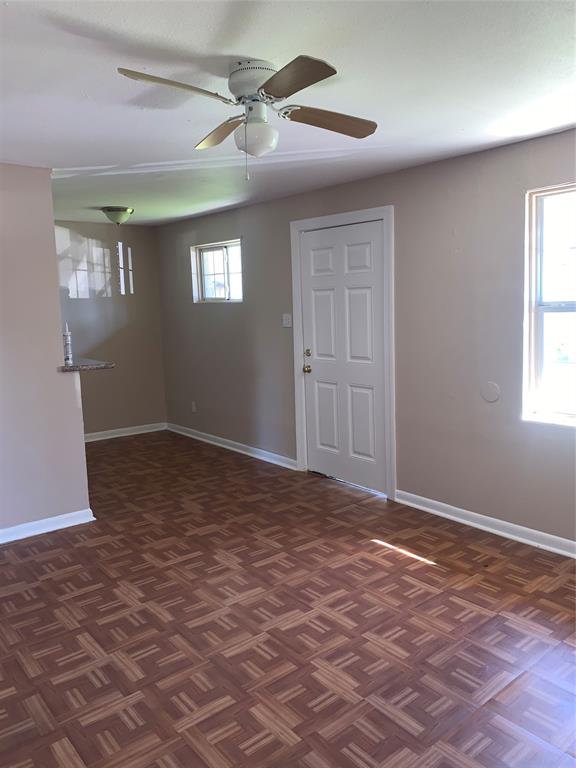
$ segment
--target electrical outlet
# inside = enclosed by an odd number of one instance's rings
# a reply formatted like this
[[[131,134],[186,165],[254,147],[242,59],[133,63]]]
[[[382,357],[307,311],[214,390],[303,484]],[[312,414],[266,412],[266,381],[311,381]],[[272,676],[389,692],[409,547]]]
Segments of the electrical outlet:
[[[195,414],[196,412],[197,414],[197,408],[196,401],[192,401],[191,404],[191,412]]]
[[[284,313],[282,316],[282,326],[286,328],[291,328],[292,326],[292,315],[288,313]]]

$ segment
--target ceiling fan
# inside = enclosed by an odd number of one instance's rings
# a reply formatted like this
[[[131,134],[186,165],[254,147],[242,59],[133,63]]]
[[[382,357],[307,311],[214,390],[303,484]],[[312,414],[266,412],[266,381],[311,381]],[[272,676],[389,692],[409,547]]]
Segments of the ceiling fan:
[[[243,113],[229,118],[214,129],[196,145],[195,149],[202,150],[217,146],[234,131],[237,148],[248,154],[259,157],[274,150],[278,143],[278,131],[267,123],[270,108],[284,119],[314,126],[355,138],[364,138],[375,132],[377,126],[376,122],[340,113],[299,105],[276,107],[277,103],[284,100],[301,90],[336,74],[336,69],[324,61],[301,54],[279,70],[269,61],[252,59],[234,61],[230,71],[228,85],[234,99],[192,85],[120,67],[117,72],[129,78],[177,88],[218,100],[229,105],[245,107]]]

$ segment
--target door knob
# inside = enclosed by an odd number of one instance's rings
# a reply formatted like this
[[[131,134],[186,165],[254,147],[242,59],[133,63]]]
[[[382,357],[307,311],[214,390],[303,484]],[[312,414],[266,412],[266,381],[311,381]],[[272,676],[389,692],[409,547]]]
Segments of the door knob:
[[[303,366],[303,372],[308,374],[312,372],[312,368],[311,365],[307,364]]]

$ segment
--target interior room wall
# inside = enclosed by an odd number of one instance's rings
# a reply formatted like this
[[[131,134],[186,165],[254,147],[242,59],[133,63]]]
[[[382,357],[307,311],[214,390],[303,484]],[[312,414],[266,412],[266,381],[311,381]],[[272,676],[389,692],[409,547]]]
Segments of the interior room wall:
[[[281,326],[281,313],[291,311],[290,222],[299,219],[392,204],[395,210],[396,314],[396,373],[398,486],[401,490],[478,513],[566,537],[574,537],[574,429],[521,421],[525,193],[529,189],[571,181],[574,177],[574,131],[570,131],[331,188],[171,224],[161,228],[164,344],[168,421],[294,458],[295,452],[292,331]],[[192,303],[190,246],[242,237],[245,302],[233,305],[204,305]],[[479,394],[483,382],[498,382],[502,399],[487,405]]]
[[[55,252],[50,170],[1,164],[0,172],[0,529],[89,509],[86,473],[79,377],[77,373],[61,373],[57,369],[63,362],[60,311],[58,297],[58,272]]]
[[[81,373],[85,432],[90,433],[166,421],[160,305],[160,277],[155,228],[129,225],[75,223],[57,221],[55,231],[59,266],[61,303],[63,323],[67,321],[72,334],[74,355],[115,362],[115,369]],[[118,247],[119,240],[123,244],[125,293],[121,294]],[[131,293],[128,272],[128,251],[130,247],[133,270],[133,293]]]

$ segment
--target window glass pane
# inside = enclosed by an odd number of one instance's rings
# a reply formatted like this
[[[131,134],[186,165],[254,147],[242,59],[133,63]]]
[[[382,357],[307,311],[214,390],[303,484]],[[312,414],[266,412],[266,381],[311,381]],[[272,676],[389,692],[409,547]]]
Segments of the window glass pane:
[[[215,298],[215,293],[214,280],[213,276],[204,274],[203,277],[203,297],[206,299],[210,299]]]
[[[541,272],[542,287],[541,294],[542,301],[576,301],[576,191],[548,195],[540,198],[541,256],[542,261]]]
[[[241,253],[239,245],[235,245],[231,246],[228,246],[228,255],[229,269],[230,273],[241,273]]]
[[[548,411],[568,413],[576,413],[576,312],[544,312],[543,317],[543,357],[540,383],[541,407]]]
[[[214,274],[214,268],[213,251],[202,251],[201,258],[202,256],[202,267],[204,274]]]
[[[222,299],[227,298],[227,294],[225,276],[224,274],[215,274],[213,280],[214,278],[214,284],[215,296]]]
[[[77,270],[75,274],[76,274],[76,279],[75,298],[90,298],[88,276],[88,272],[83,270]]]
[[[242,299],[242,278],[241,274],[238,273],[234,274],[230,274],[230,300],[241,301]]]
[[[216,299],[214,298],[222,299],[226,298],[226,291],[225,276],[222,274],[218,275],[204,275],[204,298],[207,299]]]
[[[224,262],[224,252],[222,248],[217,250],[213,251],[213,265],[214,263],[213,272],[219,274],[224,273],[225,269]]]

